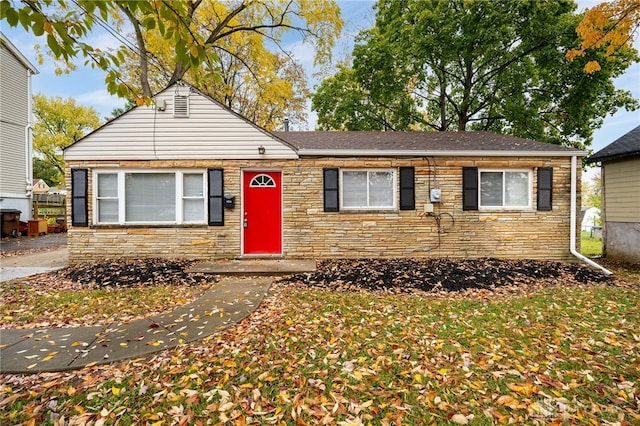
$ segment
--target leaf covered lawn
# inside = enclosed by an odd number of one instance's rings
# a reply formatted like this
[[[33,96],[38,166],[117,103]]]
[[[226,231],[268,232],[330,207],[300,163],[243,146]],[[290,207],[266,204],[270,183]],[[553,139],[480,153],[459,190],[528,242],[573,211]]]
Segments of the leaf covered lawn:
[[[134,260],[128,259],[112,259],[104,261],[92,262],[66,267],[60,270],[0,283],[0,328],[32,328],[75,327],[91,325],[103,325],[115,322],[125,322],[163,312],[193,301],[214,285],[219,277],[205,274],[188,274],[183,271],[194,261],[157,259]]]
[[[546,287],[523,295],[496,298],[432,298],[367,291],[349,292],[310,289],[298,284],[277,283],[256,313],[219,335],[148,358],[68,372],[0,376],[0,424],[140,424],[145,425],[196,424],[394,424],[638,424],[640,420],[640,293],[638,285],[579,285]]]

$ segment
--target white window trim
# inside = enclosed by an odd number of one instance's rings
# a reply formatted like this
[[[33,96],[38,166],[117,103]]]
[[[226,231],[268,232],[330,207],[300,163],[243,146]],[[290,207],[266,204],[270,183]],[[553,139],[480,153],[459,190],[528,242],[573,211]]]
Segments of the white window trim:
[[[478,169],[478,210],[490,210],[499,211],[518,210],[516,211],[533,210],[533,169]],[[521,206],[484,206],[481,201],[482,189],[482,172],[499,172],[503,173],[503,183],[504,185],[504,172],[523,172],[528,174],[528,204]],[[504,204],[506,186],[503,185],[503,202]]]
[[[94,170],[92,187],[93,191],[92,201],[93,205],[93,223],[97,225],[169,225],[193,224],[202,225],[207,225],[208,207],[207,198],[208,190],[207,171],[204,169],[102,169],[98,170]],[[125,174],[129,173],[138,174],[144,174],[171,173],[175,174],[176,221],[125,221]],[[102,174],[117,174],[118,197],[98,197],[98,176]],[[99,222],[99,205],[98,201],[102,199],[118,199],[118,222]],[[183,185],[183,176],[186,174],[202,174],[203,184],[203,193],[202,197],[189,196],[184,196]],[[203,199],[203,216],[201,221],[184,222],[184,201],[188,199]]]
[[[208,195],[207,186],[208,179],[206,170],[180,170],[176,172],[176,201],[180,200],[180,207],[176,206],[177,211],[176,217],[179,221],[180,224],[206,224],[207,222]],[[203,217],[198,221],[184,221],[184,200],[202,200],[203,206]],[[184,174],[188,175],[195,174],[200,174],[202,179],[202,194],[199,196],[188,196],[184,195]]]
[[[357,211],[380,210],[397,210],[398,196],[398,174],[397,169],[393,168],[340,168],[339,172],[339,198],[340,196],[339,205],[341,206],[340,210],[345,211]],[[343,173],[346,172],[391,172],[393,179],[392,188],[393,186],[393,200],[391,206],[361,206],[357,207],[353,206],[345,207],[344,200],[344,184]],[[367,201],[369,198],[368,193],[367,195]]]

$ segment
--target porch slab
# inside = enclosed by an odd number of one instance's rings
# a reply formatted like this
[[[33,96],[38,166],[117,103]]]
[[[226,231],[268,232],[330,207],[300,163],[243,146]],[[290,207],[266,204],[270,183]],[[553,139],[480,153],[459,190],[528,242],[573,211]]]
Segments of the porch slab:
[[[316,261],[312,260],[296,260],[274,259],[244,259],[242,260],[207,261],[194,265],[185,271],[189,273],[208,273],[221,275],[242,276],[280,276],[301,273],[316,272]]]

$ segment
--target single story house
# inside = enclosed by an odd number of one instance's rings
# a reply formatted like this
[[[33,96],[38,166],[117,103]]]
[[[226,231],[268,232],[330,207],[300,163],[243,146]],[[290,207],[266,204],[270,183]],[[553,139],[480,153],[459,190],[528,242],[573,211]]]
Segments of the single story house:
[[[569,260],[576,243],[580,206],[571,201],[578,197],[581,151],[514,137],[482,132],[267,132],[192,87],[180,82],[155,95],[153,105],[135,107],[65,149],[69,222],[68,246],[71,261],[121,257],[239,258],[246,257],[326,258],[407,257],[489,257]]]
[[[603,246],[603,253],[606,258],[635,263],[640,263],[640,126],[638,126],[588,158],[589,163],[599,163],[601,168],[602,196]]]

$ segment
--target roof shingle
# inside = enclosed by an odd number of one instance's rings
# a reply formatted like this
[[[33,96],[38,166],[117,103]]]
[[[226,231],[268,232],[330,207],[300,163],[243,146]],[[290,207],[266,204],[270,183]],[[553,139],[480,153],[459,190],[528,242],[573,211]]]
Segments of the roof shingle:
[[[306,132],[271,132],[276,136],[297,148],[303,154],[305,150],[322,151],[337,151],[341,150],[356,151],[396,151],[432,151],[436,152],[467,151],[501,151],[513,153],[520,152],[551,152],[566,155],[570,153],[581,155],[582,151],[557,145],[506,135],[498,134],[482,131],[448,132],[408,132],[318,131]]]
[[[587,161],[591,163],[606,161],[636,156],[640,156],[640,126],[637,127],[614,141],[588,158]]]

